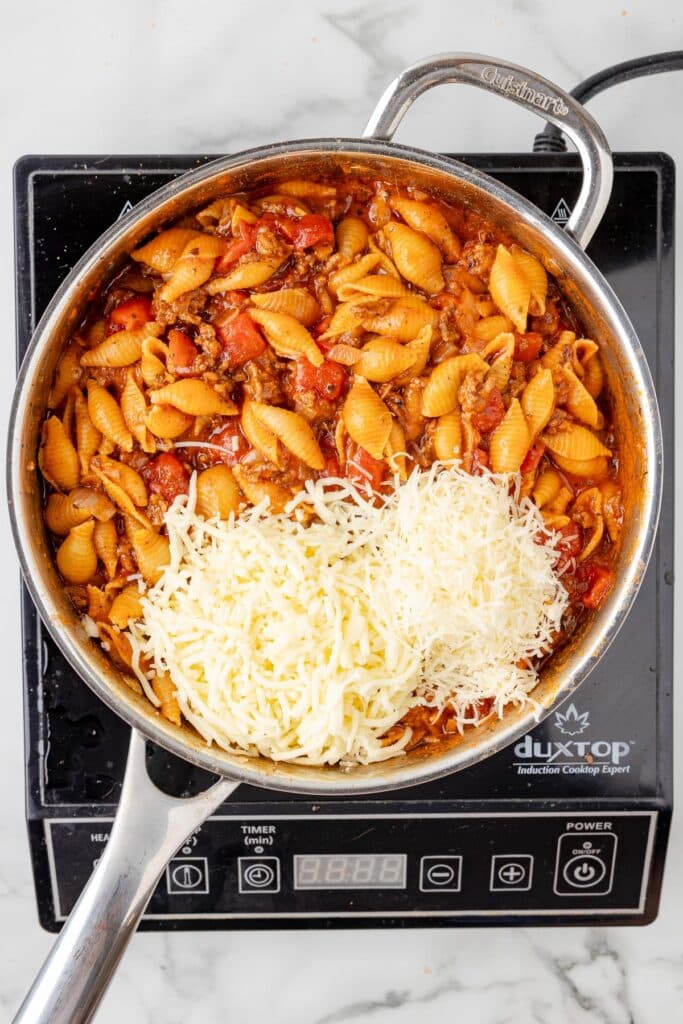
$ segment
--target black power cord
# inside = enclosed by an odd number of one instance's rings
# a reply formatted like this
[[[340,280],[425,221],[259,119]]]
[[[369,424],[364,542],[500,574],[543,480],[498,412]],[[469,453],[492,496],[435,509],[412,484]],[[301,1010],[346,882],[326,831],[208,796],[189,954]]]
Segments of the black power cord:
[[[649,55],[624,62],[605,69],[584,80],[571,91],[570,95],[583,104],[596,95],[614,85],[636,78],[677,70],[683,70],[683,51],[679,50]],[[566,141],[561,129],[547,122],[545,128],[534,137],[533,153],[558,153],[567,151]]]

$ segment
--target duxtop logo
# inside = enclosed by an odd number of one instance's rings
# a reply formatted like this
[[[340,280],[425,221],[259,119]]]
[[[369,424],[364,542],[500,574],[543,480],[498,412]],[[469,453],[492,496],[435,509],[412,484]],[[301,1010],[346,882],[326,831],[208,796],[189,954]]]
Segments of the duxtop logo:
[[[514,747],[514,766],[518,774],[544,775],[549,774],[576,775],[606,775],[629,774],[631,765],[623,763],[630,755],[632,742],[624,740],[582,739],[568,738],[581,736],[590,726],[590,712],[580,710],[572,703],[564,709],[556,711],[551,724],[568,739],[561,740],[545,739],[543,734],[527,733]]]
[[[573,702],[568,707],[564,713],[560,709],[555,713],[554,724],[557,729],[565,735],[573,736],[582,734],[589,726],[589,712],[580,713]]]

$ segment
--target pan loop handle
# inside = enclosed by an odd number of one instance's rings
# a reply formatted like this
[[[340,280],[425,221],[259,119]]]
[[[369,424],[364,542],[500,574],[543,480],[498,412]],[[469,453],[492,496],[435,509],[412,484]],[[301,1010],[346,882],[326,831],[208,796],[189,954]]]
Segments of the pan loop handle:
[[[133,729],[119,808],[105,851],[62,930],[14,1020],[20,1024],[81,1024],[91,1019],[138,924],[167,862],[191,833],[226,799],[239,783],[223,778],[194,798],[179,799],[163,793],[149,780],[145,760],[145,739]]]
[[[575,99],[552,83],[523,67],[483,55],[463,53],[445,53],[426,58],[406,68],[388,87],[380,99],[363,133],[363,137],[389,141],[415,99],[432,87],[448,83],[465,83],[502,95],[554,124],[568,136],[579,153],[583,169],[583,179],[578,199],[565,229],[583,249],[588,244],[603,216],[611,193],[613,177],[612,156],[606,139],[598,124]]]

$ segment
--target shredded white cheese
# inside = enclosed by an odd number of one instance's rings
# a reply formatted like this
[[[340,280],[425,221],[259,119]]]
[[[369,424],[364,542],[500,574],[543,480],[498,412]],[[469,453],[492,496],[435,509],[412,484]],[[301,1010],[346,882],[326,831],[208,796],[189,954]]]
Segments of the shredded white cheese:
[[[510,495],[510,477],[475,476],[436,465],[427,472],[416,471],[377,508],[346,480],[310,482],[281,515],[269,515],[264,503],[227,522],[206,521],[196,514],[194,479],[188,496],[177,499],[166,516],[172,559],[158,583],[142,598],[143,618],[128,629],[136,660],[151,665],[151,673],[171,673],[182,712],[206,740],[226,749],[315,765],[344,761],[368,763],[396,756],[411,740],[408,729],[390,746],[380,738],[415,705],[453,706],[458,727],[478,722],[477,702],[491,698],[499,715],[509,702],[525,702],[538,677],[526,661],[549,651],[569,599],[554,569],[556,536],[548,532],[532,502]],[[316,516],[307,527],[290,514],[304,505]]]

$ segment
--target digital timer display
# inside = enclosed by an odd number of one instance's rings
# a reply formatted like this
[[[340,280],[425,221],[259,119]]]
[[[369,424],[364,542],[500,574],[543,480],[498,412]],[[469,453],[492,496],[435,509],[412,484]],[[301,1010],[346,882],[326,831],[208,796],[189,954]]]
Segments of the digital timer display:
[[[294,888],[300,890],[391,889],[404,889],[406,885],[406,876],[407,854],[393,854],[294,855]]]

